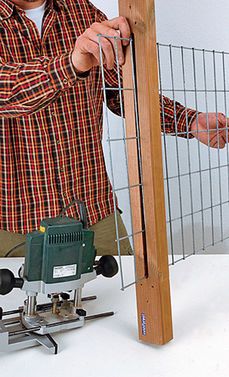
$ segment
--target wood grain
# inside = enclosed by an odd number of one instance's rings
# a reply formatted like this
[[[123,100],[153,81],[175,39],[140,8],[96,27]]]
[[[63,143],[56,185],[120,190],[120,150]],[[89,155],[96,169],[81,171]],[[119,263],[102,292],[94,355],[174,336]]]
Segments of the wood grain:
[[[158,81],[158,72],[156,46],[156,34],[154,0],[119,0],[120,15],[127,17],[134,35],[139,116],[141,150],[142,158],[144,197],[144,204],[139,187],[131,190],[131,202],[133,214],[133,221],[134,233],[145,227],[145,234],[135,236],[134,240],[136,256],[136,265],[138,280],[136,287],[139,333],[139,337],[142,341],[154,344],[164,344],[172,339],[172,324],[168,259],[164,194],[161,136],[160,111]],[[136,123],[134,113],[134,98],[129,91],[124,91],[125,112],[127,137],[136,136]],[[132,185],[140,182],[138,157],[136,141],[128,141],[129,180]],[[130,49],[127,50],[126,63],[123,69],[124,88],[133,88]],[[144,222],[142,218],[142,205],[145,213]]]

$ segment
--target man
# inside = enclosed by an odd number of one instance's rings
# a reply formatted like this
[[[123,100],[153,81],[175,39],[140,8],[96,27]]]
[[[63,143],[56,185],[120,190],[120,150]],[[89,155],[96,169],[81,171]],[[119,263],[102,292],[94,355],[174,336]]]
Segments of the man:
[[[104,15],[87,0],[0,0],[0,30],[1,34],[0,55],[0,227],[0,255],[4,256],[11,247],[23,241],[26,233],[38,229],[42,218],[56,216],[76,198],[85,202],[89,224],[95,231],[95,242],[99,255],[113,253],[115,248],[114,206],[111,186],[106,172],[102,148],[102,108],[101,73],[99,67],[99,58],[98,33],[113,36],[130,37],[130,30],[127,20],[121,17],[108,21]],[[102,48],[104,57],[106,84],[111,87],[117,86],[115,67],[114,47],[111,39],[102,38]],[[187,108],[188,128],[203,142],[207,144],[208,140],[207,134],[195,132],[207,129],[206,114],[200,114],[197,122],[196,111]],[[174,103],[167,98],[163,98],[166,132],[174,132],[175,128],[173,111]],[[216,114],[209,114],[209,126],[212,130],[211,142],[214,147],[219,137],[221,148],[225,145],[225,131],[216,132]],[[175,103],[178,132],[186,131],[186,110],[182,105]],[[118,115],[119,105],[116,92],[110,91],[107,99],[109,108]],[[118,42],[119,64],[123,65],[125,61],[124,49],[128,42]],[[127,239],[122,244],[122,253],[127,254],[132,251]],[[66,215],[78,217],[77,206],[72,205]],[[125,228],[119,215],[120,236],[126,235]],[[219,115],[219,126],[224,128],[226,123],[224,115]],[[12,255],[23,255],[24,247]]]

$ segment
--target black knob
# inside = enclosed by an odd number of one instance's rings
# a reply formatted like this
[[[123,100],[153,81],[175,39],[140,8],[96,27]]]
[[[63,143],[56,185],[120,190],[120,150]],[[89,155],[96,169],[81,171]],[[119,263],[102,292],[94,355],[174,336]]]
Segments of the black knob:
[[[10,270],[6,269],[1,269],[0,272],[0,293],[1,295],[5,295],[11,292],[13,288],[22,288],[24,281],[22,278],[15,278],[13,274]]]
[[[3,310],[1,306],[0,308],[0,320],[2,320],[3,316]]]
[[[68,293],[62,292],[60,295],[63,300],[69,300],[70,299],[70,295]]]
[[[84,317],[86,316],[86,311],[83,309],[77,309],[76,312],[79,316]]]
[[[103,274],[102,275],[105,277],[110,278],[114,276],[118,273],[118,265],[116,260],[113,256],[109,255],[104,255],[106,256],[103,256],[99,259],[97,267],[95,268],[96,270],[97,275]]]

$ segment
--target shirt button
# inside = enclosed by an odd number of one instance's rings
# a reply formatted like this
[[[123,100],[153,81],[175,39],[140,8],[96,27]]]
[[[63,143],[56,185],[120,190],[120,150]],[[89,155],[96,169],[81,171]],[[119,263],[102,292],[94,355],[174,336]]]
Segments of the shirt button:
[[[65,191],[63,194],[64,198],[68,197],[67,196],[67,193]]]
[[[60,140],[58,139],[57,138],[56,142],[59,146],[60,143]]]
[[[66,80],[65,78],[63,81],[64,84],[67,84],[68,82],[67,78]]]

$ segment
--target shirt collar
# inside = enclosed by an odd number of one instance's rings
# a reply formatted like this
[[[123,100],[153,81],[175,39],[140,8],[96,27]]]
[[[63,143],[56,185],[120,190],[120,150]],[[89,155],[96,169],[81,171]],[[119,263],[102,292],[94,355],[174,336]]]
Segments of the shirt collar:
[[[7,0],[0,0],[0,20],[3,19],[9,18],[12,14],[14,9],[14,4],[11,2]]]
[[[9,0],[0,0],[0,20],[6,19],[12,16],[14,9],[19,9],[14,3]],[[64,0],[47,0],[51,2],[50,3],[49,6],[54,7],[56,9],[64,7],[66,7],[66,4]]]

